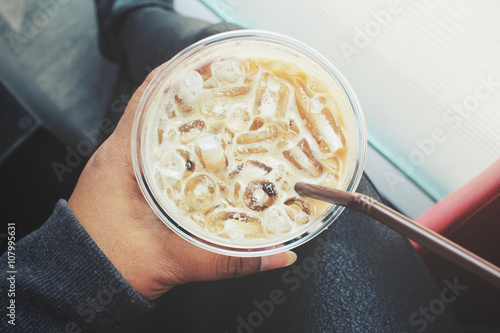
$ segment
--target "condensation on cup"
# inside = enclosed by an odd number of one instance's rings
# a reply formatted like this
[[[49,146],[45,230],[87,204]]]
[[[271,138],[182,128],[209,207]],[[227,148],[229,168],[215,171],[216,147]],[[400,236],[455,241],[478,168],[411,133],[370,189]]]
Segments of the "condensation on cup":
[[[287,250],[310,240],[334,221],[343,208],[300,196],[294,190],[294,184],[299,181],[352,191],[356,189],[362,173],[366,151],[366,130],[359,102],[344,77],[328,60],[303,43],[283,35],[257,30],[241,30],[212,36],[187,48],[163,66],[146,91],[139,105],[133,127],[132,156],[138,182],[148,202],[162,221],[181,237],[208,250],[229,255],[258,256]]]

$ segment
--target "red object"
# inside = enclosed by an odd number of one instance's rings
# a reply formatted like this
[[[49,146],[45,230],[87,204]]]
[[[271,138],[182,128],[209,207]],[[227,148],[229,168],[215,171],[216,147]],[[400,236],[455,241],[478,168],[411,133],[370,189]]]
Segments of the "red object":
[[[419,223],[437,232],[496,265],[500,267],[500,160],[497,160],[493,165],[461,188],[444,198],[417,219]],[[472,274],[414,243],[414,245],[438,283],[444,288],[443,280],[453,281],[456,277],[460,285],[466,285],[467,289],[451,304],[459,322],[500,326],[500,290],[490,285]]]

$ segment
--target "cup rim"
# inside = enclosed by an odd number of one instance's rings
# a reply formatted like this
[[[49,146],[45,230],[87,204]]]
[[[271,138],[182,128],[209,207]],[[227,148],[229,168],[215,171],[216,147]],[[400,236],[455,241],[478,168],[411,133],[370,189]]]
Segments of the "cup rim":
[[[131,150],[134,172],[140,189],[149,205],[162,222],[178,235],[197,246],[216,253],[244,257],[253,257],[278,253],[294,248],[307,242],[329,227],[340,215],[345,207],[336,206],[321,220],[315,222],[301,234],[287,241],[268,246],[260,246],[252,247],[247,244],[230,246],[218,244],[196,235],[189,231],[170,217],[155,196],[147,181],[141,156],[141,144],[143,121],[150,101],[155,95],[157,89],[163,82],[164,77],[170,67],[179,65],[184,58],[212,45],[220,44],[226,41],[240,40],[244,41],[255,40],[276,43],[293,49],[309,57],[320,66],[331,76],[336,80],[346,95],[354,116],[354,120],[357,128],[358,142],[358,153],[353,171],[348,182],[346,190],[351,192],[355,191],[362,177],[365,163],[367,147],[367,136],[365,120],[360,103],[352,87],[340,70],[323,55],[308,45],[296,39],[283,34],[264,30],[247,29],[225,32],[207,37],[187,47],[161,66],[161,68],[149,84],[140,100],[134,118],[131,136]]]

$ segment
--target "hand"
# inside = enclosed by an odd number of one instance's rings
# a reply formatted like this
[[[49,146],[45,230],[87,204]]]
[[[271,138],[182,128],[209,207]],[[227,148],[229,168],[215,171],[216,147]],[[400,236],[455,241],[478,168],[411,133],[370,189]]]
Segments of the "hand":
[[[260,271],[284,267],[293,263],[297,256],[291,251],[260,258],[242,258],[219,255],[199,248],[178,236],[162,223],[146,202],[136,182],[131,159],[131,133],[134,116],[141,97],[158,69],[150,74],[146,80],[137,90],[130,101],[115,131],[92,156],[81,175],[68,204],[76,217],[102,251],[130,285],[140,294],[148,300],[155,299],[173,287],[186,282],[210,280],[239,277]]]

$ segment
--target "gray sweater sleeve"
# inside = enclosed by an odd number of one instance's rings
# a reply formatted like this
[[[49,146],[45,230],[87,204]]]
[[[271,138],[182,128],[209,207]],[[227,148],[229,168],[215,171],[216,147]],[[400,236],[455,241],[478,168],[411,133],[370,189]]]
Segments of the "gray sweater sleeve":
[[[19,241],[15,246],[15,274],[9,274],[7,253],[2,256],[0,266],[2,277],[0,283],[2,303],[0,313],[2,332],[100,332],[112,330],[120,324],[142,314],[154,306],[138,294],[124,279],[98,247],[77,220],[64,200],[60,200],[48,221],[39,229]],[[12,298],[15,302],[15,319],[12,326]]]

